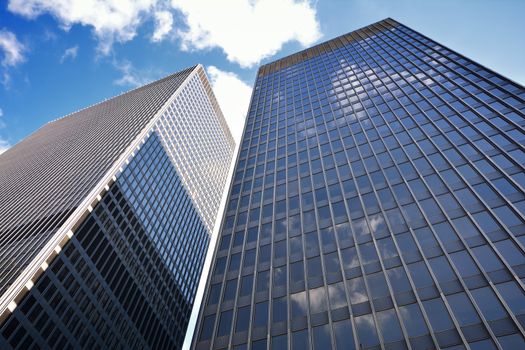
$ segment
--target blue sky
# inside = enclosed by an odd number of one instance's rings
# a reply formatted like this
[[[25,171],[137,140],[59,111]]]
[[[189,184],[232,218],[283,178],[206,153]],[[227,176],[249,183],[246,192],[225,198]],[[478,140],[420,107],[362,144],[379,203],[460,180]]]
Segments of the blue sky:
[[[7,0],[0,5],[0,150],[14,144],[46,122],[194,64],[201,63],[206,67],[226,117],[237,134],[246,110],[257,67],[261,64],[390,16],[443,44],[520,83],[525,85],[525,22],[522,17],[525,12],[525,1],[515,0],[438,0],[434,1],[384,0],[340,0],[308,2],[295,0],[225,0],[208,2],[193,0],[122,0],[119,5],[107,0],[71,0],[67,6],[58,0]]]

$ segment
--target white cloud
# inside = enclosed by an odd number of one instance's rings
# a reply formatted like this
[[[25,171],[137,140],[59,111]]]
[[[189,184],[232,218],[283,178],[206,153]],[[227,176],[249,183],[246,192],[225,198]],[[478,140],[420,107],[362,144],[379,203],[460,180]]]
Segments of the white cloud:
[[[117,79],[112,82],[116,85],[135,88],[146,84],[153,79],[147,78],[147,74],[136,69],[130,61],[124,59],[119,61],[114,59],[113,66],[123,75],[118,79]]]
[[[52,15],[57,19],[64,30],[68,30],[74,23],[93,27],[94,34],[99,40],[98,50],[103,54],[108,54],[114,42],[125,42],[134,38],[143,18],[155,7],[157,0],[121,0],[117,1],[103,0],[9,0],[8,11],[33,19],[43,14],[48,13]]]
[[[215,1],[195,0],[170,0],[173,8],[180,10],[185,16],[188,27],[187,31],[179,31],[182,41],[182,49],[202,49],[218,47],[222,49],[227,56],[228,60],[239,63],[242,67],[250,67],[258,63],[262,59],[273,55],[280,50],[283,44],[290,41],[298,41],[301,45],[306,46],[311,44],[320,38],[321,35],[315,9],[308,0],[232,0]]]
[[[3,110],[0,108],[0,129],[2,129],[6,127],[6,124],[5,123],[1,118],[3,115]]]
[[[25,49],[24,45],[19,42],[16,37],[15,34],[6,30],[0,30],[0,47],[3,51],[3,55],[2,64],[4,67],[15,66],[25,60],[24,53]]]
[[[251,87],[238,78],[239,77],[233,73],[220,70],[213,66],[209,66],[207,70],[213,89],[215,95],[234,138],[238,144],[240,139],[251,95]]]
[[[0,154],[4,153],[7,150],[11,147],[10,143],[6,140],[2,138],[0,138]]]
[[[173,17],[171,13],[167,11],[158,11],[154,13],[155,21],[155,29],[152,37],[152,41],[157,42],[162,41],[166,36],[171,31],[173,23]]]
[[[141,85],[141,80],[137,75],[133,66],[128,60],[123,60],[118,62],[116,60],[113,65],[116,69],[122,73],[122,77],[114,81],[114,84],[122,86],[131,86],[136,87]]]
[[[0,154],[1,154],[7,150],[11,146],[9,142],[5,139],[1,137],[0,138]],[[6,124],[1,119],[3,116],[3,111],[0,107],[0,129],[2,129],[6,127]]]
[[[1,63],[3,72],[3,81],[4,85],[8,85],[10,80],[10,76],[8,70],[13,67],[25,61],[25,57],[24,55],[26,48],[23,44],[18,41],[15,34],[2,28],[0,31],[0,50],[3,56]]]
[[[60,63],[63,63],[66,59],[71,58],[72,60],[75,59],[78,53],[78,49],[79,49],[78,45],[71,47],[66,49],[60,59]]]
[[[42,34],[42,39],[45,42],[54,42],[58,40],[58,35],[53,31],[48,28],[45,28]]]
[[[29,19],[33,19],[44,14],[49,14],[56,18],[62,28],[66,31],[75,24],[91,27],[95,36],[98,40],[98,52],[106,55],[110,53],[113,44],[117,42],[124,43],[133,39],[137,34],[138,27],[148,20],[154,20],[154,29],[150,39],[154,42],[163,41],[173,29],[174,23],[173,10],[181,13],[188,27],[176,30],[181,42],[181,48],[186,50],[218,48],[222,49],[230,61],[239,63],[242,67],[250,67],[260,62],[263,58],[270,57],[280,50],[286,42],[296,41],[305,46],[314,43],[321,35],[315,7],[309,0],[225,0],[219,1],[193,0],[51,0],[8,0],[8,10]]]

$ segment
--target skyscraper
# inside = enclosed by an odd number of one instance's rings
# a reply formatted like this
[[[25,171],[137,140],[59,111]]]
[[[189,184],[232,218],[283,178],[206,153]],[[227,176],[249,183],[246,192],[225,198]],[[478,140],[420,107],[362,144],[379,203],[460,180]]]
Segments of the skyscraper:
[[[415,349],[523,349],[525,320],[525,194],[524,152],[525,136],[525,88],[391,19],[387,19],[263,66],[258,71],[233,180],[193,343],[196,349]]]
[[[198,65],[47,124],[0,156],[0,348],[89,348],[181,348],[206,252],[233,155],[234,142],[216,101],[202,66]]]

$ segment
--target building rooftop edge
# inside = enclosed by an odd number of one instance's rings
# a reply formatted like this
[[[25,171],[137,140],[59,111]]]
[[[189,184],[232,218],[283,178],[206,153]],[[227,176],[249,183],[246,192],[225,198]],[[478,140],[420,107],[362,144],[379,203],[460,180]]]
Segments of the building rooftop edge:
[[[187,71],[190,72],[198,68],[199,64],[195,64],[195,65],[187,67],[176,72],[169,74],[158,79],[132,89],[128,90],[116,95],[106,98],[101,101],[92,104],[81,108],[62,116],[58,117],[47,122],[43,124],[17,142],[11,145],[11,147],[1,154],[0,153],[0,157],[5,156],[20,143],[35,134],[43,128],[60,121],[66,118],[71,117],[78,113],[85,111],[93,107],[101,105],[109,102],[142,89],[148,88],[149,87],[160,82]]]
[[[96,106],[109,102],[118,98],[149,87],[160,82],[187,71],[193,71],[200,65],[195,63],[195,65],[187,67],[175,72],[171,73],[160,78],[145,84],[120,93],[104,99],[103,100],[79,109],[60,117],[51,120],[44,124],[45,125],[50,124],[90,108]]]
[[[379,31],[376,26],[380,25],[392,28],[397,26],[401,23],[389,17],[384,19],[360,28],[342,35],[338,36],[315,45],[300,51],[265,64],[261,65],[257,73],[257,77],[261,77],[317,56],[331,49],[334,49],[355,40],[355,36],[358,35],[366,37],[373,35]]]

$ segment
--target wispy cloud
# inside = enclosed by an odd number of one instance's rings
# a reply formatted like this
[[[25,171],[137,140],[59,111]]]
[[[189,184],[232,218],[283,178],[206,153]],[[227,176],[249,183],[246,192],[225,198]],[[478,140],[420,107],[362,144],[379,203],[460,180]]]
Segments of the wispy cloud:
[[[6,125],[4,121],[3,122],[2,118],[4,114],[2,109],[0,107],[0,129],[2,129],[6,127]]]
[[[3,28],[0,32],[0,50],[3,56],[1,63],[2,68],[3,80],[3,85],[8,85],[10,81],[10,77],[9,72],[10,68],[12,68],[25,61],[25,57],[24,55],[27,49],[23,44],[18,41],[15,34]]]
[[[42,34],[42,40],[46,42],[54,42],[58,39],[58,35],[52,30],[48,28],[45,28]]]
[[[155,28],[154,32],[152,36],[152,41],[157,42],[161,41],[171,32],[173,24],[173,15],[168,11],[158,11],[154,13],[155,21]]]
[[[9,142],[7,140],[0,137],[0,154],[1,154],[8,150],[11,146]]]
[[[145,71],[136,69],[130,61],[126,59],[118,60],[114,59],[113,62],[113,66],[121,73],[121,77],[113,81],[114,84],[125,87],[131,87],[133,88],[141,86],[150,82],[157,76],[161,74],[154,74],[150,71]]]
[[[213,66],[208,66],[207,71],[216,97],[234,138],[239,143],[245,119],[251,94],[251,88],[234,73],[223,71]]]
[[[77,56],[79,48],[79,46],[77,45],[66,49],[60,59],[60,63],[62,63],[66,60],[69,59],[74,60]]]
[[[4,138],[0,136],[0,154],[4,152],[11,147],[10,143]],[[3,111],[0,107],[0,129],[4,129],[6,126],[5,122],[1,119],[3,119]]]

